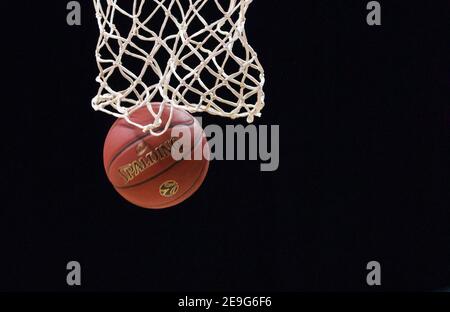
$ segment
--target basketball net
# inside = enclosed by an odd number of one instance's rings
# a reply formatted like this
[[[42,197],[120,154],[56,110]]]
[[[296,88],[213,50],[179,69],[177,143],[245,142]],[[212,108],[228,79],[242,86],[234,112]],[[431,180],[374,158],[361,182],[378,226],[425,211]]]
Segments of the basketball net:
[[[248,42],[245,31],[246,11],[253,0],[93,0],[100,33],[96,53],[99,74],[96,80],[100,85],[97,96],[92,100],[92,105],[95,109],[125,120],[131,124],[155,135],[160,135],[168,129],[170,122],[162,126],[161,122],[162,106],[180,107],[192,113],[203,112],[233,119],[245,117],[250,124],[259,115],[264,105],[264,72],[256,54]],[[153,115],[153,124],[141,124],[131,119],[132,113],[143,106],[147,106],[149,113]],[[155,111],[151,104],[156,102],[161,103],[160,111]]]

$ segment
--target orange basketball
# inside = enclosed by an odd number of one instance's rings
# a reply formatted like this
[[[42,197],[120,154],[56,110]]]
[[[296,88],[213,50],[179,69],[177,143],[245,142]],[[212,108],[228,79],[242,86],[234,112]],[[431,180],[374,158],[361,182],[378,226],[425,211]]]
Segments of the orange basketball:
[[[127,200],[132,203],[143,208],[160,209],[174,206],[184,201],[196,192],[202,184],[206,176],[209,166],[209,146],[203,131],[198,121],[182,109],[174,108],[171,122],[168,130],[162,136],[155,136],[149,133],[143,133],[142,130],[130,124],[124,119],[117,120],[111,128],[106,138],[104,148],[104,164],[107,175],[117,192]],[[175,160],[172,156],[171,151],[172,147],[180,138],[172,136],[171,129],[177,126],[182,126],[190,130],[191,150],[182,151],[186,157],[190,153],[190,158],[185,157],[181,160]],[[130,117],[131,121],[141,124],[151,124],[154,119],[146,106],[134,112]],[[161,128],[166,125],[170,115],[170,108],[165,105],[161,118],[163,122]],[[152,104],[153,112],[159,112],[160,104]],[[202,155],[201,160],[195,160],[195,155]]]

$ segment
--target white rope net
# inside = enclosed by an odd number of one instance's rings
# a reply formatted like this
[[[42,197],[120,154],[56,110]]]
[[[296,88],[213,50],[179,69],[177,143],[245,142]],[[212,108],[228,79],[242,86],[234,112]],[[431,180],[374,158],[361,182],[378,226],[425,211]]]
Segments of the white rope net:
[[[161,126],[162,106],[180,107],[192,113],[204,112],[234,119],[244,117],[250,122],[259,117],[264,104],[264,72],[256,54],[248,42],[245,31],[246,11],[253,0],[94,0],[100,35],[96,51],[97,64],[100,72],[96,80],[100,85],[98,93],[92,102],[94,109],[125,119],[131,124],[156,135],[166,132],[170,122]],[[151,124],[137,124],[129,117],[133,112],[146,105],[149,113],[153,115],[155,121]],[[161,103],[159,111],[155,111],[151,103]]]

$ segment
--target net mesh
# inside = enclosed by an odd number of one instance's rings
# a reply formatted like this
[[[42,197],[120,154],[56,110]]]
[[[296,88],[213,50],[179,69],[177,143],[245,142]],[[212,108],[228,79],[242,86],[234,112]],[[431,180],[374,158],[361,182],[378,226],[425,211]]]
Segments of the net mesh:
[[[100,85],[98,93],[92,102],[94,109],[102,111],[119,118],[123,118],[133,125],[157,135],[166,131],[170,123],[161,126],[162,106],[180,107],[192,113],[204,112],[234,119],[244,117],[251,123],[264,107],[264,72],[256,54],[248,42],[245,30],[246,11],[253,0],[94,0],[100,35],[96,51],[96,57],[99,70],[97,81]],[[133,112],[145,105],[152,116],[153,124],[137,124],[129,117]],[[161,103],[160,109],[156,112],[151,103]]]

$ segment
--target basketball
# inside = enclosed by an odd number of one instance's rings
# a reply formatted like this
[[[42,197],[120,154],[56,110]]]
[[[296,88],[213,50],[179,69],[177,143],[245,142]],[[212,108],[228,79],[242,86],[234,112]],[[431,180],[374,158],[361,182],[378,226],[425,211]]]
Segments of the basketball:
[[[134,205],[149,209],[161,209],[171,207],[181,203],[193,195],[201,186],[206,176],[209,166],[209,146],[203,131],[198,121],[186,111],[178,108],[173,108],[172,117],[168,130],[161,135],[153,135],[149,132],[144,132],[139,128],[132,125],[124,119],[119,119],[113,124],[105,140],[103,157],[105,170],[109,180],[120,195]],[[191,149],[182,151],[184,158],[176,161],[172,156],[172,147],[181,138],[172,136],[171,130],[177,127],[183,127],[190,132]],[[154,123],[154,118],[145,105],[130,115],[130,122],[149,124]],[[160,129],[164,129],[170,119],[170,107],[166,105],[162,108],[160,104],[152,104],[153,111],[157,114],[160,109],[163,109],[161,116],[162,123]],[[195,155],[202,155],[199,160]],[[155,132],[159,132],[157,128]]]

